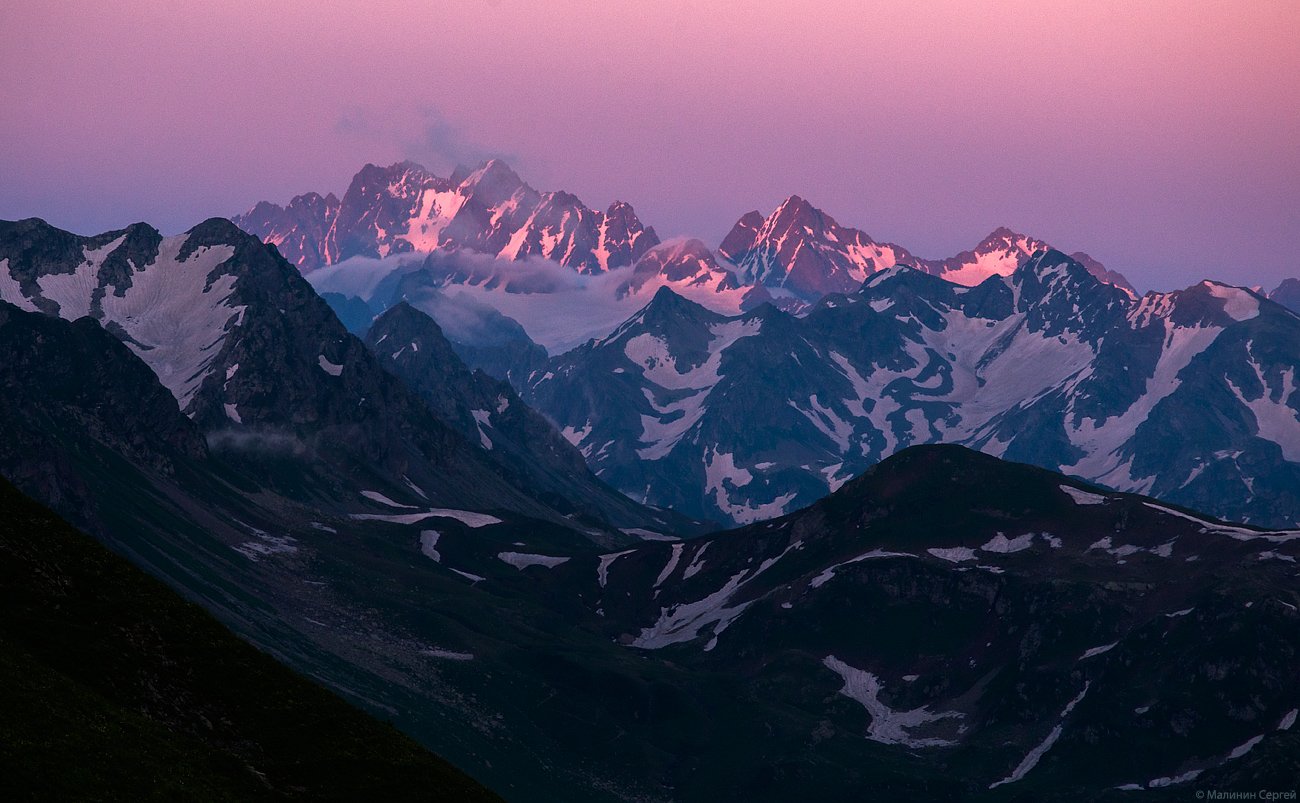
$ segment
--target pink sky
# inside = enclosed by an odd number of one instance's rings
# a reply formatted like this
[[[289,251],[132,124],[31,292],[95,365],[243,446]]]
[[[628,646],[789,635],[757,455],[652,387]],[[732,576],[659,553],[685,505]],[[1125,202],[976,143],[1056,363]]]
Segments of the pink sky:
[[[147,219],[167,232],[311,189],[341,193],[361,164],[411,158],[439,171],[489,155],[504,155],[534,187],[570,190],[595,207],[623,198],[664,235],[695,234],[713,243],[748,209],[769,210],[790,193],[801,194],[840,220],[930,257],[951,255],[1002,224],[1093,255],[1145,288],[1182,286],[1207,276],[1271,287],[1300,268],[1300,2],[917,2],[580,2],[576,0],[470,2],[306,3],[231,0],[213,4],[157,0],[111,3],[10,0],[0,7],[0,92],[0,218],[39,216],[84,234]]]

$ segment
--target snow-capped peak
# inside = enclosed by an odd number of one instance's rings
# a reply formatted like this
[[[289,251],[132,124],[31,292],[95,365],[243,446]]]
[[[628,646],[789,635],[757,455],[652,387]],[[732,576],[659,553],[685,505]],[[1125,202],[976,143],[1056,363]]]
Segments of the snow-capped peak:
[[[286,207],[262,202],[236,220],[241,227],[277,247],[304,273],[357,256],[385,257],[397,254],[467,250],[511,260],[535,257],[551,259],[582,273],[598,273],[630,265],[659,240],[651,228],[644,227],[629,204],[615,201],[605,213],[587,207],[568,191],[539,192],[528,185],[501,159],[490,159],[473,168],[460,167],[448,178],[440,178],[412,161],[385,166],[367,164],[353,179],[342,200],[313,193],[298,196]]]

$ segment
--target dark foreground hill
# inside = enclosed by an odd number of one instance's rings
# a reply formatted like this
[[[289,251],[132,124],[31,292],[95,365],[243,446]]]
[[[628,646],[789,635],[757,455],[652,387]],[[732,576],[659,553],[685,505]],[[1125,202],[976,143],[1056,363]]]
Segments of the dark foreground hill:
[[[390,726],[372,719],[243,642],[203,612],[0,480],[0,779],[4,799],[223,800],[276,799],[497,800],[491,793]]]

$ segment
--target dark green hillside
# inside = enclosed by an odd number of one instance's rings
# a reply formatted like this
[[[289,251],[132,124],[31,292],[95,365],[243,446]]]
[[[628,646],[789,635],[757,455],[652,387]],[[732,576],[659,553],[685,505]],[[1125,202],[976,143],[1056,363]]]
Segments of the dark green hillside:
[[[150,799],[241,800],[261,798],[471,800],[496,800],[494,795],[387,724],[377,722],[233,636],[215,620],[0,480],[0,797],[7,799]]]

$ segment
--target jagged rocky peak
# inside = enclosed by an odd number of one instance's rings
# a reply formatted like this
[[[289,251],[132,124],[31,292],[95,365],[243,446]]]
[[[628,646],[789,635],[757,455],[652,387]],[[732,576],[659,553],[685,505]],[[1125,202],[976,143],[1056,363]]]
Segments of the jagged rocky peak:
[[[366,347],[379,357],[390,370],[411,378],[409,384],[429,402],[436,415],[445,422],[455,426],[468,436],[477,439],[476,425],[467,405],[475,387],[472,373],[457,356],[443,331],[433,318],[402,301],[389,308],[374,321],[365,338]]]
[[[775,225],[795,225],[800,224],[821,227],[827,224],[836,225],[830,217],[799,195],[791,195],[784,200],[774,211],[768,219]]]
[[[407,161],[385,166],[367,164],[355,175],[342,199],[311,193],[298,196],[287,207],[261,202],[235,220],[241,227],[278,248],[303,274],[357,256],[381,258],[400,254],[466,250],[508,260],[543,257],[583,273],[598,273],[632,264],[659,240],[652,229],[644,226],[630,205],[616,201],[606,213],[585,206],[577,196],[565,191],[537,192],[501,159],[490,159],[474,167],[459,166],[448,179],[439,177],[417,163]]]
[[[468,411],[462,409],[467,401],[465,389],[473,384],[472,373],[456,355],[442,329],[433,318],[403,301],[396,304],[377,317],[365,338],[366,346],[390,367],[398,366],[411,376],[411,386],[428,399],[436,398],[435,412],[445,421],[473,428],[473,420]]]
[[[766,219],[758,210],[753,210],[744,214],[736,223],[723,240],[719,248],[720,253],[726,255],[728,259],[753,247],[759,231]]]
[[[182,253],[202,247],[210,247],[218,245],[236,245],[249,241],[250,235],[242,230],[233,222],[227,218],[213,217],[205,220],[188,230],[185,245]]]
[[[1127,313],[1132,303],[1132,294],[1099,280],[1085,266],[1064,253],[1049,247],[1038,250],[1003,280],[1016,290],[1016,309],[1027,314],[1032,328],[1041,328],[1053,333],[1088,330],[1103,319],[1109,320]]]
[[[897,246],[876,243],[866,232],[842,226],[833,218],[798,195],[791,195],[765,218],[755,211],[742,217],[723,241],[718,253],[737,266],[737,273],[742,282],[776,289],[812,304],[828,293],[853,291],[875,271],[910,259],[910,254]]]
[[[1034,237],[1022,234],[1004,226],[999,226],[983,239],[975,249],[975,253],[987,253],[998,250],[1015,251],[1031,257],[1036,252],[1050,246]]]
[[[1227,326],[1234,322],[1247,321],[1259,316],[1264,298],[1251,290],[1211,280],[1204,280],[1199,283],[1174,294],[1176,299],[1172,320],[1178,325],[1193,325],[1197,322],[1204,322],[1210,325]]]
[[[695,275],[702,270],[712,271],[721,269],[713,253],[701,240],[694,238],[676,238],[649,248],[636,264],[636,271],[661,273],[673,280],[684,279]],[[734,282],[734,276],[727,270],[728,274]]]
[[[1082,265],[1064,253],[1048,247],[1034,251],[1030,258],[1021,263],[1010,275],[1013,281],[1022,284],[1030,283],[1039,284],[1048,284],[1064,278],[1073,278],[1082,282],[1082,276],[1092,277]],[[1098,283],[1094,277],[1089,283],[1094,285]]]
[[[320,372],[324,346],[307,332],[285,333],[285,317],[304,311],[299,324],[314,326],[336,320],[323,303],[275,251],[224,218],[211,218],[176,236],[163,238],[153,228],[141,225],[87,239],[48,228],[38,239],[62,254],[58,265],[13,255],[8,266],[31,276],[31,282],[11,284],[0,274],[0,296],[19,306],[72,320],[89,315],[130,347],[149,366],[187,414],[203,427],[257,420],[259,413],[305,393],[306,384],[289,376],[289,367]],[[293,393],[269,394],[265,390],[282,382],[299,382]],[[8,251],[13,242],[0,230],[0,252]],[[334,349],[327,357],[339,366],[341,355]],[[281,351],[301,351],[285,363]]]
[[[1077,251],[1070,254],[1071,258],[1083,265],[1093,276],[1106,283],[1120,288],[1128,292],[1135,298],[1138,294],[1136,289],[1123,274],[1106,268],[1103,264],[1085,252]]]
[[[622,228],[629,231],[635,230],[639,231],[643,230],[654,231],[643,226],[632,205],[622,200],[614,200],[607,209],[605,215],[611,226],[617,225]]]
[[[661,242],[653,227],[644,226],[631,205],[622,201],[615,201],[609,207],[600,225],[600,239],[596,252],[599,263],[604,270],[635,264],[647,251]]]
[[[1001,225],[984,238],[974,249],[944,260],[917,260],[914,265],[958,284],[973,286],[992,276],[1009,276],[1036,254],[1054,246],[1038,238],[1020,233]],[[1133,294],[1133,287],[1120,273],[1110,270],[1086,253],[1076,252],[1069,257],[1081,265],[1100,281],[1117,286]]]
[[[955,283],[967,286],[975,286],[992,276],[1010,276],[1037,252],[1049,248],[1047,244],[1035,238],[1020,234],[1006,227],[998,227],[979,242],[973,250],[962,252],[952,257],[938,260],[916,260],[911,263],[916,267]]]
[[[297,196],[290,201],[290,208],[297,206],[301,206],[306,209],[325,208],[323,209],[337,208],[340,202],[339,198],[332,192],[328,193],[322,197],[319,193],[313,192],[309,192],[303,195]]]
[[[634,317],[638,317],[645,321],[665,320],[681,316],[716,318],[723,317],[712,312],[703,306],[679,294],[669,287],[665,286],[659,288],[648,304]]]
[[[251,210],[232,219],[240,228],[257,236],[268,244],[276,246],[283,256],[305,274],[324,265],[323,253],[328,234],[343,204],[333,192],[323,196],[313,191],[293,197],[285,207],[266,201],[258,202]]]
[[[380,166],[368,163],[354,176],[341,202],[340,221],[345,227],[349,222],[367,218],[376,219],[377,205],[390,215],[395,216],[404,212],[414,212],[419,207],[413,207],[425,189],[430,188],[444,189],[447,183],[418,164],[407,161],[385,166]]]
[[[775,208],[771,214],[765,217],[757,211],[748,212],[738,220],[731,231],[723,241],[720,252],[729,259],[743,258],[744,251],[755,247],[765,241],[777,240],[783,242],[787,237],[804,238],[826,238],[828,229],[833,242],[842,227],[830,216],[798,195],[791,195]]]
[[[722,263],[702,241],[692,238],[675,238],[649,248],[637,261],[632,275],[618,287],[617,294],[619,298],[634,294],[648,296],[657,289],[671,289],[714,310],[735,314],[771,299],[763,286],[749,286],[740,281],[729,263]]]
[[[772,516],[806,504],[857,471],[911,443],[959,442],[1004,457],[1032,462],[1121,489],[1153,493],[1226,516],[1285,525],[1296,520],[1295,491],[1282,487],[1300,472],[1300,433],[1290,378],[1297,363],[1297,317],[1247,290],[1209,282],[1176,293],[1150,293],[1140,299],[1096,277],[1083,263],[1053,248],[1042,248],[1008,275],[992,274],[973,287],[960,286],[917,266],[896,265],[872,274],[856,293],[829,294],[808,314],[751,330],[737,322],[692,324],[688,315],[670,316],[672,296],[663,294],[626,329],[628,339],[650,333],[668,345],[637,341],[637,358],[668,353],[676,361],[672,373],[641,359],[647,371],[618,373],[624,340],[607,340],[606,353],[559,355],[547,369],[556,378],[537,391],[537,407],[576,428],[592,420],[591,444],[619,438],[648,446],[592,458],[603,477],[655,504],[675,504],[701,517],[747,517],[760,508]],[[608,404],[597,397],[611,377],[641,385]],[[780,447],[757,451],[754,428]],[[723,454],[734,486],[721,486]],[[713,465],[690,487],[683,478]],[[770,397],[780,402],[760,410],[755,400]],[[693,352],[678,346],[693,331]],[[655,321],[670,337],[646,328]]]
[[[361,182],[364,187],[377,188],[385,181],[390,189],[399,187],[417,189],[427,182],[438,178],[422,165],[406,160],[386,166],[379,166],[368,162],[353,179],[354,183]]]
[[[431,316],[417,310],[406,301],[402,299],[376,317],[365,340],[370,343],[394,332],[403,332],[409,329],[424,330],[442,335],[442,329]]]
[[[725,317],[687,298],[665,285],[659,287],[650,301],[599,343],[613,343],[641,334],[651,334],[669,340],[725,319]]]
[[[71,320],[89,315],[138,353],[186,411],[213,368],[214,361],[229,333],[243,319],[244,307],[235,296],[238,279],[230,265],[232,256],[242,248],[264,246],[225,219],[209,219],[181,235],[165,238],[145,223],[92,237],[79,237],[38,222],[25,222],[9,230],[0,226],[0,266],[0,297],[19,307]]]
[[[899,245],[877,242],[862,230],[841,225],[835,219],[800,196],[791,195],[766,217],[755,210],[745,214],[733,227],[718,250],[722,256],[736,264],[741,280],[785,289],[811,303],[827,293],[850,293],[873,273],[898,265],[907,265],[960,285],[975,286],[992,276],[1009,276],[1037,252],[1052,247],[1046,242],[1003,226],[993,230],[972,249],[946,259],[930,260],[917,257]],[[1086,254],[1079,253],[1075,259],[1101,280],[1132,291],[1131,285],[1118,273],[1110,271]]]
[[[473,198],[489,207],[494,207],[506,202],[519,190],[534,191],[504,161],[494,158],[481,163],[471,171],[459,166],[451,177],[451,182],[457,186],[459,192],[469,198]]]
[[[1300,313],[1300,279],[1294,278],[1287,278],[1276,288],[1268,294],[1268,298],[1295,312]]]
[[[859,291],[865,293],[872,290],[878,290],[892,286],[916,284],[920,283],[926,286],[939,286],[934,284],[938,278],[933,274],[913,266],[900,263],[877,271],[867,278]]]

